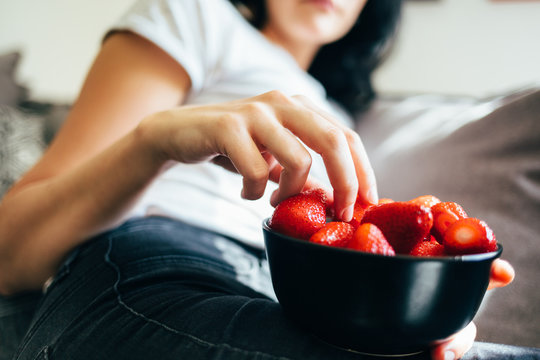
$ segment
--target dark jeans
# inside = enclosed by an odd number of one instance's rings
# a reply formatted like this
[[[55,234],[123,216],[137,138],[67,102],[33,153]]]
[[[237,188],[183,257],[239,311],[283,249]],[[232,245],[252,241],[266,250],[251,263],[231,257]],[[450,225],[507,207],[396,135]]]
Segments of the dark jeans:
[[[228,238],[168,219],[156,217],[131,221],[117,229],[95,238],[74,251],[67,259],[38,305],[28,329],[17,350],[15,359],[223,359],[365,359],[369,357],[338,349],[320,341],[298,328],[283,316],[278,303],[254,289],[271,286],[265,266],[264,252],[243,246]],[[478,343],[466,358],[540,358],[538,350]],[[427,358],[427,354],[421,354],[407,359]]]

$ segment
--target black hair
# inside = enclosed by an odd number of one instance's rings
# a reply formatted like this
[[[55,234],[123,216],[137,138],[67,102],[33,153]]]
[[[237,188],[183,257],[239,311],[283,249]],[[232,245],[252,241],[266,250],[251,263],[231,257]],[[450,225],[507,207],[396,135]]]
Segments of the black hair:
[[[388,53],[395,38],[400,17],[402,0],[368,0],[354,26],[345,36],[333,43],[323,46],[317,54],[308,71],[313,76],[320,81],[325,88],[329,97],[335,100],[351,113],[355,113],[366,108],[376,96],[372,85],[371,76],[376,67],[383,61]],[[264,0],[229,0],[238,7],[252,25],[259,29],[263,27],[267,18]],[[249,13],[246,17],[245,10]]]

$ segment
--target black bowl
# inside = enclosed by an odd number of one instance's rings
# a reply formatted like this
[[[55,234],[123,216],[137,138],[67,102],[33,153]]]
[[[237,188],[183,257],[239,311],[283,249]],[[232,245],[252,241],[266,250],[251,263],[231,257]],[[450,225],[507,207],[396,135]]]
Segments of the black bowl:
[[[266,220],[263,225],[266,248],[274,290],[285,314],[319,338],[336,346],[362,352],[388,355],[413,353],[426,350],[433,341],[446,338],[464,328],[474,317],[481,304],[489,282],[491,263],[502,253],[502,245],[498,245],[497,251],[480,254],[443,257],[417,257],[405,255],[385,256],[316,244],[282,235],[269,228]]]

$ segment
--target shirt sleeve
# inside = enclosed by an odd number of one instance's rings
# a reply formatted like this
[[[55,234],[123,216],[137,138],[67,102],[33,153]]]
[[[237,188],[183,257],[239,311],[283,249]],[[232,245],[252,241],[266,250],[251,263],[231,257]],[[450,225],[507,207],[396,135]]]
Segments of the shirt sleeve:
[[[175,59],[186,71],[191,80],[193,93],[199,91],[212,74],[212,70],[219,61],[223,45],[222,37],[226,35],[226,30],[232,21],[231,17],[240,16],[228,1],[218,0],[138,0],[113,26],[106,35],[107,36],[116,31],[128,30],[149,40]]]

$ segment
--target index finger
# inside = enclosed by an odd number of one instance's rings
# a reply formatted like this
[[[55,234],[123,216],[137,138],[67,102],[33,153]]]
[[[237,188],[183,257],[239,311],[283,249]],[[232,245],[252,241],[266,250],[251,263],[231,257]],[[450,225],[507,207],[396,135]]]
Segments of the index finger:
[[[343,221],[348,221],[352,218],[354,205],[358,194],[358,181],[354,162],[345,135],[341,129],[315,111],[295,102],[294,106],[277,107],[278,116],[284,127],[288,129],[310,148],[319,154],[323,159],[328,177],[334,190],[334,204],[335,214]]]
[[[358,194],[366,203],[377,204],[378,200],[378,194],[375,175],[367,154],[359,135],[355,132],[339,122],[331,115],[322,109],[318,108],[312,101],[303,96],[295,96],[294,98],[308,108],[318,113],[330,122],[342,129],[346,136],[349,147],[355,167],[359,188]]]

